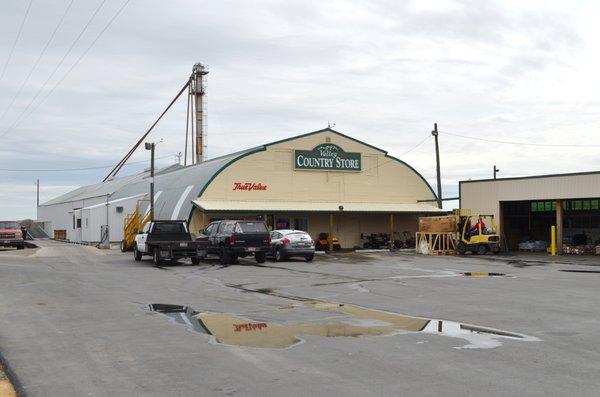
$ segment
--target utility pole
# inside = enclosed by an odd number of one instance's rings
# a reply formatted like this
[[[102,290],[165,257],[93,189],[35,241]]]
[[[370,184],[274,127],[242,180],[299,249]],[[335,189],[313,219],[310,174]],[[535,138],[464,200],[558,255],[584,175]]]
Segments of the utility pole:
[[[495,164],[493,167],[493,178],[494,180],[497,179],[497,173],[501,170],[497,168]]]
[[[204,77],[208,72],[207,68],[200,63],[196,63],[193,67],[193,71],[191,79],[191,93],[194,97],[195,113],[194,117],[196,126],[195,141],[195,162],[200,162],[204,161],[204,115],[204,101],[203,101],[205,93],[204,88]]]
[[[37,190],[37,198],[36,202],[38,209],[39,207],[40,201],[39,196],[40,198],[40,185],[39,180],[38,178],[36,182]]]
[[[151,157],[150,180],[150,220],[153,221],[154,219],[154,170],[155,148],[156,143],[152,142],[153,143],[146,142],[145,145],[145,149],[151,151]]]
[[[441,210],[442,206],[442,194],[441,179],[440,158],[439,153],[438,132],[437,123],[434,123],[434,129],[432,132],[432,136],[434,136],[435,140],[436,162],[437,185],[437,196],[438,206]]]

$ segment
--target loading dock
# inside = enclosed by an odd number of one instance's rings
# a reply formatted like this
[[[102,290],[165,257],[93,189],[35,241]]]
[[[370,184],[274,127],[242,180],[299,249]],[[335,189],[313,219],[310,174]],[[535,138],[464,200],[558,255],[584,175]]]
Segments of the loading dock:
[[[558,252],[563,252],[563,246],[596,246],[600,239],[600,172],[588,172],[584,173],[562,174],[512,178],[461,181],[459,185],[461,199],[460,207],[497,214],[499,222],[499,228],[508,249],[516,250],[522,241],[544,241],[550,244],[550,228],[556,225],[556,240]]]

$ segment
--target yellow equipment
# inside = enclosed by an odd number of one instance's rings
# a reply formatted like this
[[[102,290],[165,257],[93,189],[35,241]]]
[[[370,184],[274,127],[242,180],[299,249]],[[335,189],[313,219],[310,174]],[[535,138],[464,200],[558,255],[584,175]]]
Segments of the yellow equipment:
[[[500,237],[497,231],[497,226],[494,220],[494,216],[490,215],[476,214],[469,210],[455,210],[454,214],[457,221],[457,230],[458,234],[457,249],[459,255],[469,251],[475,254],[483,255],[489,251],[495,254],[500,253]]]
[[[125,252],[133,249],[134,244],[136,235],[143,229],[144,225],[150,221],[150,212],[144,215],[142,213],[140,203],[146,201],[150,200],[138,200],[135,212],[126,216],[124,220],[124,237],[120,245],[121,252]]]

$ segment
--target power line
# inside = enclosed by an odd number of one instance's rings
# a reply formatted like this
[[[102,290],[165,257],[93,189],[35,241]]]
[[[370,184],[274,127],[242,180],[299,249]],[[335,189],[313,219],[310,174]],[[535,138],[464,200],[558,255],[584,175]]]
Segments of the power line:
[[[52,94],[55,90],[70,74],[81,61],[93,47],[100,38],[104,33],[112,24],[121,13],[131,0],[126,0],[104,27],[98,34],[91,43],[75,62],[67,71],[62,77],[51,89],[42,99],[29,113],[29,116],[36,111]],[[23,121],[23,119],[15,123],[0,134],[0,138],[13,129]],[[107,0],[103,0],[102,5],[105,1]]]
[[[15,49],[17,44],[19,40],[25,23],[29,14],[33,0],[30,0],[23,18],[19,27],[18,32],[16,36],[11,49],[2,70],[2,72],[0,75],[0,80],[1,82],[5,74],[7,67],[11,60]]]
[[[157,119],[142,136],[130,150],[119,162],[109,173],[104,179],[103,182],[107,180],[111,177],[116,176],[119,171],[128,160],[135,151],[146,137],[153,129],[159,122],[186,89],[190,86],[191,78],[184,85]]]
[[[541,143],[521,142],[507,141],[481,138],[452,133],[443,131],[441,133],[466,139],[481,141],[492,143],[507,144],[523,146],[551,147],[600,147],[600,144],[545,144]]]
[[[43,84],[38,90],[32,99],[15,120],[15,122],[6,130],[0,136],[2,136],[14,128],[21,123],[23,117],[27,111],[35,101],[51,80],[62,65],[75,46],[79,41],[106,2],[108,0],[102,0],[92,14],[86,23],[83,27],[53,70]]]
[[[101,169],[105,169],[113,167],[115,165],[107,165],[105,166],[86,167],[74,168],[52,169],[45,168],[43,169],[12,169],[0,168],[0,171],[13,172],[60,172],[79,171],[83,171]],[[146,163],[148,160],[143,160],[141,161],[130,162],[126,165],[138,164],[141,163]],[[156,160],[168,158],[172,158],[173,154],[164,156],[160,157],[157,157]]]
[[[0,116],[0,120],[2,120],[9,110],[10,110],[28,82],[33,73],[39,64],[39,63],[45,54],[49,46],[53,40],[56,34],[63,22],[74,1],[75,0],[71,0],[68,4],[59,21],[52,32],[48,40],[44,46],[40,54],[17,92],[12,99],[10,103]]]

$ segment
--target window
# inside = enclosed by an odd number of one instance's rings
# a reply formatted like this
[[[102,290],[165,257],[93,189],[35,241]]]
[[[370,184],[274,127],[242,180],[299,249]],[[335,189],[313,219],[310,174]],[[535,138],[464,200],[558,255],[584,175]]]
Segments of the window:
[[[81,223],[81,218],[79,218],[76,220],[76,224],[77,228],[81,228],[82,222]]]
[[[235,232],[240,233],[263,233],[268,231],[264,223],[262,222],[238,222],[235,229]]]
[[[74,230],[76,227],[76,219],[74,214],[72,217],[72,229]]]
[[[296,218],[298,219],[294,219],[294,229],[298,230],[307,231],[308,231],[308,219],[304,218]]]
[[[204,233],[204,235],[208,236],[213,235],[217,228],[217,224],[213,223],[211,223],[206,229]]]
[[[0,229],[12,229],[17,230],[15,229],[20,229],[20,225],[16,222],[0,222]]]
[[[573,204],[573,209],[576,210],[581,210],[582,208],[582,202],[581,200],[577,200],[572,202]]]
[[[599,200],[595,199],[596,200],[591,200],[590,205],[592,210],[598,210],[599,208]]]
[[[184,227],[183,223],[162,223],[158,222],[160,223],[155,223],[153,231],[153,233],[182,233],[186,231]]]
[[[585,210],[590,210],[590,200],[584,200],[582,203],[582,209]]]
[[[536,212],[537,210],[537,202],[531,202],[531,210],[532,212]]]
[[[552,202],[545,202],[544,205],[544,210],[547,211],[551,211],[552,209]]]
[[[271,232],[271,239],[280,239],[284,236],[281,233],[277,232]]]

